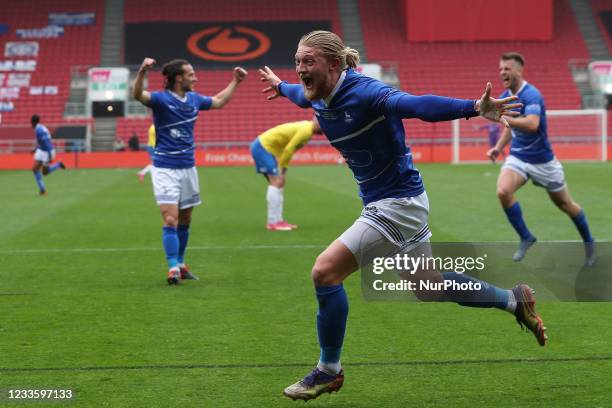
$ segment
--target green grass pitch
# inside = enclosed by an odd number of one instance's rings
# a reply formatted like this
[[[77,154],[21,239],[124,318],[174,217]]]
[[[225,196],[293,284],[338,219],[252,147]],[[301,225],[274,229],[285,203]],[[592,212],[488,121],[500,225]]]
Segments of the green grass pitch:
[[[319,358],[314,321],[316,302],[309,272],[316,255],[354,221],[362,208],[353,180],[344,166],[291,167],[285,194],[285,217],[300,228],[289,233],[265,231],[265,181],[250,168],[199,168],[204,204],[195,209],[187,261],[202,280],[169,287],[161,244],[161,221],[149,181],[141,186],[133,170],[66,170],[46,178],[48,197],[38,197],[31,171],[0,172],[0,389],[70,388],[76,398],[65,406],[94,407],[288,407],[300,405],[281,396],[282,389],[307,373]],[[521,331],[511,316],[500,311],[463,308],[455,305],[363,301],[358,275],[346,281],[351,307],[343,358],[347,381],[340,393],[320,397],[308,406],[345,407],[609,407],[612,390],[612,304],[545,302],[539,305],[551,340],[545,348],[539,347],[532,335]],[[499,206],[494,192],[498,165],[420,165],[431,202],[430,222],[435,241],[512,241],[516,239]],[[571,194],[585,207],[594,235],[601,240],[612,240],[612,164],[565,164]],[[518,192],[528,224],[540,240],[574,240],[579,236],[568,218],[554,208],[543,190],[530,185]],[[47,403],[0,403],[9,406],[42,406]]]

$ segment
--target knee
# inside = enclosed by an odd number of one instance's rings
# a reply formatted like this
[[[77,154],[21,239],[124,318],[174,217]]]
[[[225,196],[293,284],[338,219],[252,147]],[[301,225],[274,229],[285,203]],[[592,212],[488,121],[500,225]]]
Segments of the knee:
[[[45,167],[42,167],[42,174],[45,175],[49,174],[49,168],[47,166],[43,166]]]
[[[270,180],[270,185],[272,185],[272,186],[280,189],[284,187],[284,179],[279,177],[271,177]]]
[[[506,187],[502,187],[498,186],[496,193],[499,200],[503,208],[507,208],[511,206],[514,200],[514,192],[510,189]]]
[[[496,193],[499,200],[503,203],[507,203],[511,201],[513,197],[513,194],[511,190],[507,188],[502,186],[498,186],[497,189]]]
[[[337,284],[334,271],[333,264],[329,259],[325,257],[319,256],[316,260],[314,265],[312,269],[311,276],[315,286],[329,286]]]
[[[178,220],[176,216],[172,214],[165,214],[163,215],[164,225],[166,226],[173,227],[177,227],[178,223]]]

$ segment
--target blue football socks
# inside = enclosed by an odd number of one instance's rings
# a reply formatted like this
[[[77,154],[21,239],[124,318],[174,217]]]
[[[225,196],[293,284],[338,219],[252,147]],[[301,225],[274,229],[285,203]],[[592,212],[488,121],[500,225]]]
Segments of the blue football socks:
[[[168,266],[170,269],[178,266],[179,238],[177,232],[177,228],[168,226],[164,226],[162,229],[162,241],[168,264]]]
[[[444,291],[448,298],[452,301],[464,306],[483,308],[488,308],[493,307],[503,310],[507,310],[510,294],[509,290],[502,289],[483,281],[477,279],[470,276],[453,272],[446,272],[441,274],[445,281],[451,281],[454,285]],[[471,286],[473,289],[478,287],[481,289],[467,290],[462,289]]]
[[[61,167],[60,163],[55,163],[48,166],[48,174],[50,174]]]
[[[517,200],[511,207],[504,209],[508,219],[511,224],[520,237],[521,241],[534,241],[535,238],[528,229],[523,219],[521,207]]]
[[[189,237],[189,230],[190,224],[183,225],[185,224],[179,224],[177,230],[178,239],[179,243],[178,252],[178,263],[183,265],[184,261],[184,257]]]
[[[44,185],[42,173],[40,171],[36,171],[35,173],[34,171],[34,176],[39,189],[40,193],[44,193],[46,191],[45,189],[45,185]]]
[[[584,210],[581,210],[579,214],[571,218],[579,232],[584,242],[593,242],[594,240],[591,234],[588,222],[585,215]]]
[[[339,362],[344,338],[348,313],[348,300],[343,285],[315,287],[319,306],[317,314],[317,329],[319,342],[321,350],[320,358],[320,362],[324,364],[334,364]]]

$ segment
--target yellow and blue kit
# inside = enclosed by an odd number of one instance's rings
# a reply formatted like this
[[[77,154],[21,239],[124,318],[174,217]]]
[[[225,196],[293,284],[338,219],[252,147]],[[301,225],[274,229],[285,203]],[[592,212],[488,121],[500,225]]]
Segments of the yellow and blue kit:
[[[256,167],[257,172],[273,175],[279,175],[279,168],[286,169],[294,153],[308,142],[314,133],[314,123],[311,121],[300,121],[296,122],[285,123],[272,128],[261,134],[251,145],[251,151]]]

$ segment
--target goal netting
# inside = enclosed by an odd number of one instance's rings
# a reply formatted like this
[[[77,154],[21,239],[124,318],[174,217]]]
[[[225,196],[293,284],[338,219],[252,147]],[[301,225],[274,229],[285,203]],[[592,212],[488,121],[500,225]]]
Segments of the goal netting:
[[[551,110],[546,112],[548,127],[548,136],[553,148],[556,157],[563,161],[607,161],[607,112],[602,109],[589,109],[587,110]],[[454,120],[452,128],[452,163],[487,162],[486,152],[490,147],[490,122],[479,117],[468,120]],[[508,153],[509,145],[505,150],[506,155]]]

